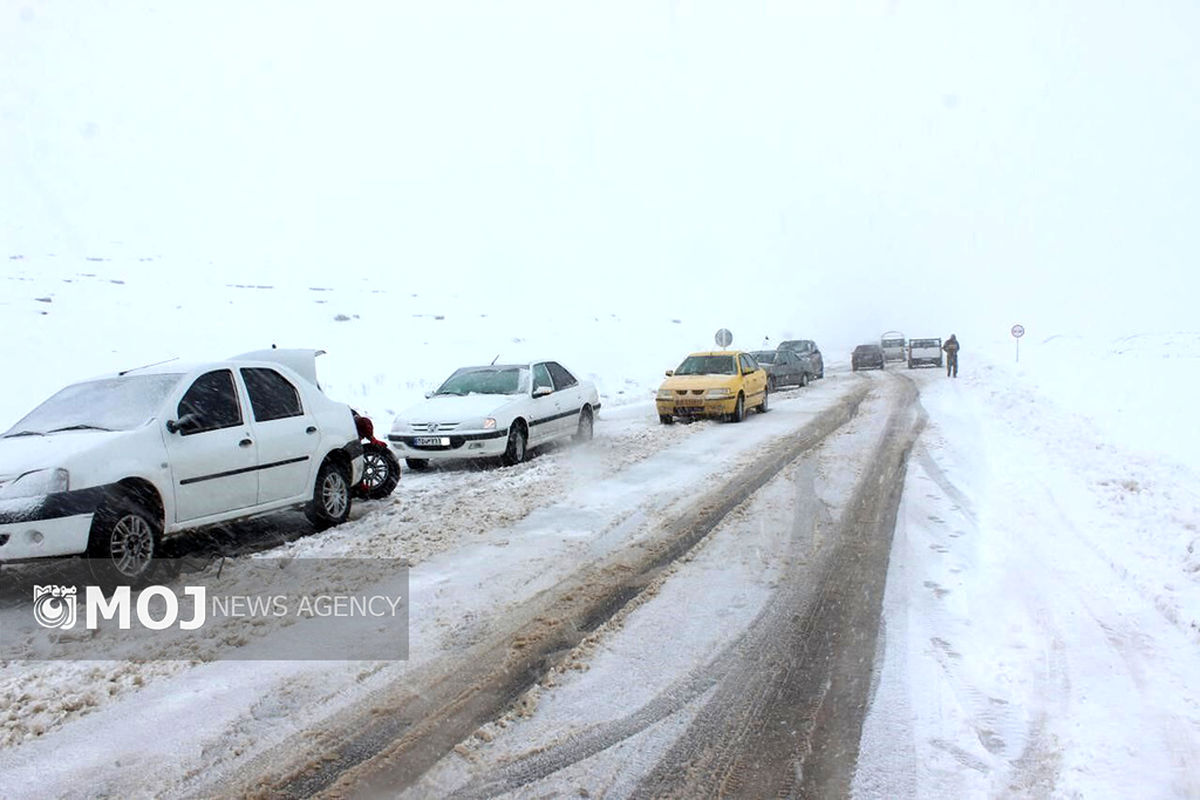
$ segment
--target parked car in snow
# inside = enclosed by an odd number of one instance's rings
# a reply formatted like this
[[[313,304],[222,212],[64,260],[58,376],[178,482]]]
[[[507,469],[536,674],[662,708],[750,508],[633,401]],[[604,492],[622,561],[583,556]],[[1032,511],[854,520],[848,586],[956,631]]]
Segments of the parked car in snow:
[[[749,353],[757,363],[766,370],[768,377],[768,390],[773,391],[780,387],[789,386],[806,386],[808,382],[807,362],[794,352],[786,350],[762,350]]]
[[[852,353],[852,371],[857,371],[861,369],[885,369],[885,358],[883,349],[879,345],[871,344],[864,344],[856,347]]]
[[[541,361],[524,364],[477,366],[458,369],[423,402],[404,411],[396,417],[388,437],[389,446],[413,469],[425,469],[431,461],[498,457],[509,466],[525,460],[528,449],[559,439],[591,440],[594,421],[602,405],[593,383],[579,380],[556,361]]]
[[[912,339],[909,344],[908,359],[908,365],[910,369],[920,366],[931,366],[942,367],[943,361],[942,340],[938,338],[928,338],[924,339]]]
[[[808,381],[823,378],[824,373],[823,364],[823,355],[813,340],[785,340],[778,345],[777,350],[786,350],[796,354],[805,365]]]
[[[656,407],[662,424],[671,424],[675,418],[720,417],[735,422],[742,422],[747,408],[755,408],[764,413],[768,411],[769,395],[767,373],[749,353],[737,351],[692,353],[675,370],[666,372],[667,380],[661,384],[656,397]]]
[[[184,530],[302,505],[318,529],[347,520],[352,486],[362,478],[362,449],[350,407],[327,398],[316,384],[315,359],[321,350],[266,350],[216,362],[188,366],[172,363],[134,370],[66,386],[28,414],[0,438],[0,562],[85,553],[97,581],[135,583],[147,577],[158,558],[163,537]]]
[[[884,353],[885,359],[889,361],[905,361],[907,356],[906,345],[906,340],[904,334],[898,331],[889,331],[881,334],[880,346]]]

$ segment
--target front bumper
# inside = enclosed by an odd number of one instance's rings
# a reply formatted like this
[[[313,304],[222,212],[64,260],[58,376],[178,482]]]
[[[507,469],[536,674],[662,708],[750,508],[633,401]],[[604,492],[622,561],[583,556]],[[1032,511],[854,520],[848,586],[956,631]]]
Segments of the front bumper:
[[[700,417],[725,416],[734,413],[736,406],[736,397],[715,399],[705,398],[702,399],[682,401],[674,399],[666,400],[656,400],[657,413],[661,416]]]
[[[454,460],[458,459],[494,457],[502,455],[507,447],[507,430],[456,432],[452,434],[389,434],[387,438],[389,446],[398,458],[432,460]]]
[[[80,554],[87,550],[93,514],[86,513],[69,516],[44,519],[32,519],[25,521],[0,523],[0,562]]]

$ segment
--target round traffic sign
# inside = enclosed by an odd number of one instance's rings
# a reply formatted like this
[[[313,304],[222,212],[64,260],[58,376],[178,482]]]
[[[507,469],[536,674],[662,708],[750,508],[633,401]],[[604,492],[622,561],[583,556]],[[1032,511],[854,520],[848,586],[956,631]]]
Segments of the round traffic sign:
[[[1016,338],[1021,338],[1025,334],[1025,330],[1023,325],[1019,324],[1014,324],[1011,330],[1012,336]]]
[[[732,333],[728,329],[722,328],[717,331],[715,337],[715,341],[718,346],[724,348],[728,347],[732,343],[733,337]]]

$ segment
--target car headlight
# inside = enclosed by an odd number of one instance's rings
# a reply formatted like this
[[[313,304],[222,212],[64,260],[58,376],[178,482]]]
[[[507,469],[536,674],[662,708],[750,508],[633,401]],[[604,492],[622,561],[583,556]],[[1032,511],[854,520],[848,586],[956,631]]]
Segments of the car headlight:
[[[492,430],[496,428],[497,422],[495,418],[492,417],[488,417],[483,419],[482,428],[485,430]]]
[[[394,419],[391,429],[391,433],[400,433],[409,432],[410,427],[409,423],[403,419],[398,417]]]
[[[667,400],[672,399],[673,395],[672,390],[668,389],[659,389],[657,392],[657,399],[663,400]]]
[[[62,468],[32,470],[24,473],[0,489],[0,498],[11,499],[38,496],[69,491],[69,471]]]
[[[706,397],[711,398],[724,398],[732,396],[733,393],[731,389],[726,387],[710,389],[706,392]]]

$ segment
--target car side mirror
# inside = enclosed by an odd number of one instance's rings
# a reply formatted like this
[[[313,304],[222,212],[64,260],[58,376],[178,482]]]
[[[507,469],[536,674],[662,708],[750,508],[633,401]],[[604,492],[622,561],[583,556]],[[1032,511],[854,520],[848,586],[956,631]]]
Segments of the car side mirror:
[[[543,386],[539,386],[533,390],[532,396],[535,398],[539,398],[547,396],[553,393],[553,389],[551,387]]]
[[[673,370],[666,370],[665,373],[664,373],[666,377],[671,377],[675,374]]]
[[[168,431],[173,434],[184,432],[185,433],[198,427],[199,417],[195,414],[188,413],[184,415],[177,420],[167,420],[166,427]]]

